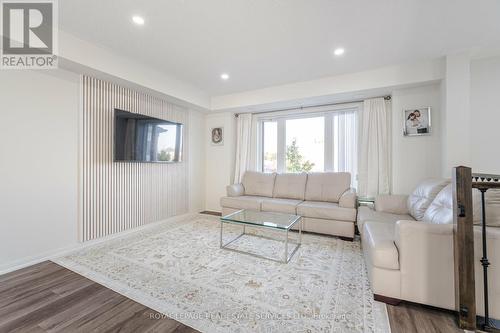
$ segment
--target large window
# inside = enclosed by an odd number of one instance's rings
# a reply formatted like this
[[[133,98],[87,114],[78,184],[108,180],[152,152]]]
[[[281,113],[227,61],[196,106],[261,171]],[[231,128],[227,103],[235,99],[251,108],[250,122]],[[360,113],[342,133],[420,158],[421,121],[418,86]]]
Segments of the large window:
[[[264,172],[275,172],[278,170],[277,167],[277,122],[273,121],[264,121],[263,124],[263,164],[262,164]]]
[[[316,117],[312,118],[287,119],[285,123],[286,139],[286,159],[285,164],[287,172],[299,172],[320,171],[324,171],[324,117]]]
[[[261,124],[262,135],[261,152],[262,172],[298,172],[346,171],[351,173],[354,186],[357,174],[357,141],[358,132],[357,107],[344,108],[325,112],[299,115],[279,115],[274,118],[262,119]]]

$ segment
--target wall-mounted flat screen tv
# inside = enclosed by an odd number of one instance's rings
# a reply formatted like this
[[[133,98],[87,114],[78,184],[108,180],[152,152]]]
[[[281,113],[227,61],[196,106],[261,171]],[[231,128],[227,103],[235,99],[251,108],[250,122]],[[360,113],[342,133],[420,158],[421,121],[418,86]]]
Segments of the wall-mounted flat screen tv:
[[[182,149],[183,125],[181,124],[126,111],[115,109],[114,113],[115,133],[114,154],[115,161],[141,162],[162,163],[173,163],[182,161]]]

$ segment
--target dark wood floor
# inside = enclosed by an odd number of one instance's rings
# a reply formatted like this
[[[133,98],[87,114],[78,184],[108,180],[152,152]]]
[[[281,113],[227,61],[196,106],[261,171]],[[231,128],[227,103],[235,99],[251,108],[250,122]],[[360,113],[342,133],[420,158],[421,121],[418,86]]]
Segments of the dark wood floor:
[[[464,332],[458,328],[455,314],[451,312],[421,305],[404,302],[397,306],[387,305],[388,314],[392,332],[412,332],[425,333],[430,332],[443,333]]]
[[[113,291],[56,264],[51,262],[44,262],[0,277],[0,332],[167,332],[185,333],[197,331],[162,315]],[[413,304],[404,303],[398,306],[388,306],[388,313],[393,333],[406,333],[461,332],[456,325],[453,313]]]
[[[166,332],[187,333],[197,331],[162,315],[109,289],[60,266],[51,262],[43,263],[0,276],[0,332]]]

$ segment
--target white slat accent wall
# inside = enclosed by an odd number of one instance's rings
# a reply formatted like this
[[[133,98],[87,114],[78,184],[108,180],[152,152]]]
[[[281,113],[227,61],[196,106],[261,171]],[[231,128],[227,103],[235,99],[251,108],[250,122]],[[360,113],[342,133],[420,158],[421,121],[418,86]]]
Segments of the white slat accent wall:
[[[81,76],[81,129],[80,156],[81,162],[80,173],[80,241],[87,241],[188,212],[188,130],[188,110],[161,99],[88,76]],[[114,112],[115,108],[184,124],[183,141],[183,162],[170,164],[114,162],[113,152],[114,138]]]

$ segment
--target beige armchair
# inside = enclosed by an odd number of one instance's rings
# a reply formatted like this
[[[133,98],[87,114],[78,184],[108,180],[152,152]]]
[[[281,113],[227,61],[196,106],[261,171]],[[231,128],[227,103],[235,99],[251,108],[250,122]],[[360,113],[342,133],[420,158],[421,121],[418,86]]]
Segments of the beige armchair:
[[[390,303],[396,303],[403,300],[449,309],[456,310],[455,299],[453,225],[452,188],[447,180],[430,180],[421,183],[410,196],[396,195],[380,196],[375,199],[375,209],[360,207],[358,213],[358,224],[362,237],[362,245],[371,286],[376,299]],[[489,269],[490,313],[492,317],[500,319],[500,227],[488,227],[487,232],[489,250],[488,254],[491,265]],[[474,230],[475,249],[476,301],[478,314],[483,314],[483,289],[482,268],[480,264],[481,252],[481,230],[478,225]]]

